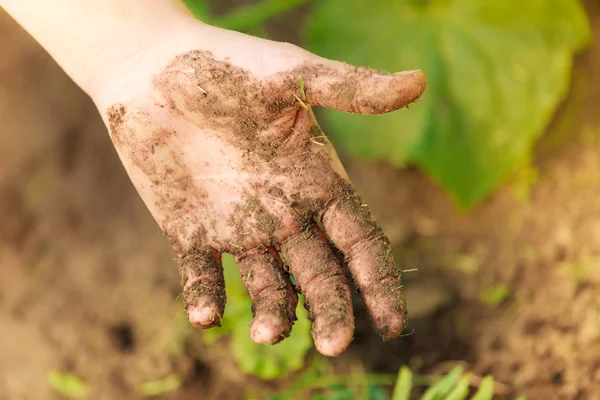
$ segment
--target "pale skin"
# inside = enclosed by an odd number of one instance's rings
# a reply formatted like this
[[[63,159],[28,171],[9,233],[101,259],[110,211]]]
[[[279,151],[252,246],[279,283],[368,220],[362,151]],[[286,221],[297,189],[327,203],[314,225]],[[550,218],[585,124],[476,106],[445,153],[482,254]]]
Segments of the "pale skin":
[[[401,287],[401,273],[390,252],[388,241],[351,184],[331,144],[315,120],[310,106],[321,106],[354,113],[377,114],[398,110],[417,100],[425,88],[425,79],[420,70],[389,74],[324,59],[292,45],[265,40],[209,26],[194,19],[177,0],[0,0],[0,5],[34,36],[95,102],[107,126],[116,149],[135,187],[172,245],[179,261],[186,311],[190,323],[202,329],[217,326],[226,310],[221,253],[235,254],[243,281],[253,301],[254,319],[249,331],[253,341],[270,345],[286,337],[292,328],[299,291],[305,296],[313,326],[312,333],[317,350],[328,357],[341,354],[352,341],[354,329],[350,283],[342,265],[347,265],[354,285],[362,297],[375,330],[386,340],[401,335],[406,323],[406,309]]]

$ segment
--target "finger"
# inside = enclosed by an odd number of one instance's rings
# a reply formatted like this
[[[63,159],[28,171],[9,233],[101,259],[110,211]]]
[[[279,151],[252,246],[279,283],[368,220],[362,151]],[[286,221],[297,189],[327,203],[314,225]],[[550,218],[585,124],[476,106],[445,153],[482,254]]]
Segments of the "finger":
[[[302,67],[299,75],[303,83],[306,102],[310,105],[316,105],[351,113],[368,114],[379,114],[386,113],[400,109],[419,99],[426,87],[426,78],[421,70],[400,72],[393,74],[375,70],[365,67],[358,67],[338,62],[323,59],[323,63],[313,63],[308,67]]]
[[[324,228],[332,242],[343,254],[364,301],[374,329],[385,339],[391,339],[401,334],[406,324],[406,309],[401,280],[401,271],[394,261],[389,246],[389,241],[372,217],[366,205],[362,204],[358,195],[346,193],[328,206],[322,218]]]
[[[225,285],[220,253],[206,251],[192,253],[180,259],[180,268],[185,306],[185,311],[191,324],[201,329],[206,329],[215,326],[219,326],[224,310],[226,300],[225,289]]]
[[[250,330],[250,336],[254,342],[262,344],[274,344],[289,336],[295,318],[295,313],[298,297],[287,273],[283,270],[283,266],[278,254],[274,249],[267,249],[258,253],[246,254],[236,258],[239,271],[248,292],[252,300],[254,317]]]
[[[315,225],[310,227],[294,236],[281,245],[281,250],[293,276],[305,297],[309,317],[313,323],[312,334],[317,350],[322,354],[328,356],[335,356],[341,354],[348,346],[352,340],[354,329],[354,322],[351,299],[351,295],[346,279],[339,261],[333,253],[322,232]]]

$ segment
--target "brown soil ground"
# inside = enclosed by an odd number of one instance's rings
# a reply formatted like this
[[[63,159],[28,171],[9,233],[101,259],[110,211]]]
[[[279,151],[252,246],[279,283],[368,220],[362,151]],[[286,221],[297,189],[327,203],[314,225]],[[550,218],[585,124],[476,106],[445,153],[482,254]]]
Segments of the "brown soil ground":
[[[240,373],[224,348],[207,349],[194,340],[183,346],[177,339],[182,305],[175,300],[180,291],[173,253],[126,177],[93,104],[13,21],[0,12],[0,303],[0,400],[54,399],[46,382],[47,371],[54,368],[78,374],[88,382],[94,399],[136,399],[135,385],[176,372],[188,378],[181,389],[165,398],[188,399],[240,398],[246,385],[261,383]],[[420,372],[440,372],[461,359],[478,374],[493,373],[506,392],[527,394],[529,399],[600,399],[600,116],[600,2],[589,0],[587,4],[593,21],[595,44],[577,59],[572,92],[536,150],[536,183],[527,191],[526,171],[484,204],[467,214],[458,213],[441,190],[416,170],[397,170],[386,165],[346,161],[352,178],[392,240],[396,254],[408,268],[419,268],[405,281],[413,335],[382,344],[358,314],[356,340],[340,361],[348,364],[359,360],[367,371],[394,372],[405,362]],[[499,305],[485,305],[479,298],[484,289],[507,284],[510,295]],[[300,18],[285,17],[271,26],[274,38],[296,41],[298,36],[285,27]]]

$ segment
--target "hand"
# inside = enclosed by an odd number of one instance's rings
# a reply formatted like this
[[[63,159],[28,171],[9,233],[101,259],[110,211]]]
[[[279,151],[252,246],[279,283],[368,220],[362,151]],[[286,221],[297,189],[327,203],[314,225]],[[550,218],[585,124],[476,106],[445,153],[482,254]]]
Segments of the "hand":
[[[354,113],[377,114],[397,110],[418,99],[425,88],[425,78],[420,71],[389,74],[323,59],[292,45],[272,42],[203,25],[201,34],[171,38],[183,51],[160,48],[153,54],[143,55],[139,72],[128,73],[128,84],[103,96],[112,140],[136,188],[178,254],[188,320],[201,329],[218,325],[225,310],[225,292],[220,253],[234,253],[245,285],[253,301],[254,318],[250,331],[253,341],[272,345],[288,335],[295,319],[296,291],[304,294],[313,326],[312,333],[318,351],[329,356],[341,354],[352,340],[354,328],[351,294],[340,259],[345,259],[375,329],[385,340],[400,335],[405,325],[406,311],[401,282],[401,271],[394,262],[387,239],[352,186],[330,142],[317,123],[310,106],[321,106]]]

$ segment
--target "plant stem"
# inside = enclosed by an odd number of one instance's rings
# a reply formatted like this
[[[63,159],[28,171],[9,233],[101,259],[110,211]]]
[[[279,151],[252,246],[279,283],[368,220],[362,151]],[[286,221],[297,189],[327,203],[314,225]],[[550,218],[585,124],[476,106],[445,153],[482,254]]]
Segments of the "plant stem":
[[[226,29],[241,31],[245,31],[263,23],[274,17],[298,6],[309,2],[309,0],[265,0],[260,3],[243,7],[226,15],[213,20],[214,24]]]

